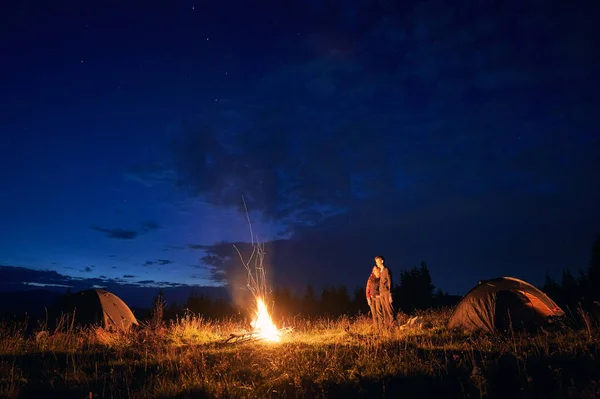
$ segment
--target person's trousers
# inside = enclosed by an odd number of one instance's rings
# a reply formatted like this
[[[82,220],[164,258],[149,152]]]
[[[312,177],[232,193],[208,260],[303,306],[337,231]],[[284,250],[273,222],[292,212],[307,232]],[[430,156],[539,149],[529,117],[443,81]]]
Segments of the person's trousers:
[[[382,323],[386,326],[390,327],[394,325],[395,323],[394,311],[391,303],[389,295],[385,295],[378,298],[380,305],[380,311]]]
[[[372,316],[373,321],[373,325],[376,329],[380,328],[382,324],[382,320],[381,316],[380,306],[378,306],[379,298],[371,298],[370,308]]]

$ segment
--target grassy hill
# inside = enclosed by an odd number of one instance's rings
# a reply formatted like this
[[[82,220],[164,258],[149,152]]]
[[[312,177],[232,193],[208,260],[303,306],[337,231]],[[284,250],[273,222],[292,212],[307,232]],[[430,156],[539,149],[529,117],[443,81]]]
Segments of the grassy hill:
[[[554,398],[597,397],[600,392],[600,367],[596,360],[600,354],[600,335],[591,317],[577,328],[561,327],[554,331],[542,331],[536,335],[470,336],[445,328],[449,310],[424,312],[421,316],[425,323],[380,333],[373,332],[370,319],[366,317],[312,320],[295,318],[278,320],[279,327],[284,326],[281,342],[274,343],[238,337],[248,337],[248,326],[238,320],[209,321],[196,315],[189,314],[165,325],[147,324],[127,333],[109,333],[100,329],[71,329],[66,323],[51,331],[42,327],[29,336],[15,323],[1,323],[0,328],[0,397],[60,397],[64,398],[115,397],[143,398],[148,397],[180,398],[227,397],[245,398],[268,397],[314,397],[491,398]]]

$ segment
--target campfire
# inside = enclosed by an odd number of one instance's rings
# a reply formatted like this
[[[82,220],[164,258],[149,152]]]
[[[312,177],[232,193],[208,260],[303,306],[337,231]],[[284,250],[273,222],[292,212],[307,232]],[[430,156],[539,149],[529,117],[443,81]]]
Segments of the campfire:
[[[255,313],[250,323],[251,329],[240,334],[232,333],[225,343],[240,342],[255,340],[262,340],[270,342],[280,342],[282,335],[291,331],[291,328],[277,328],[270,315],[265,300],[269,297],[269,291],[263,265],[264,253],[264,244],[257,243],[252,240],[253,250],[249,258],[245,260],[240,251],[235,247],[248,274],[248,280],[247,287],[251,293],[256,303],[256,308]]]
[[[279,342],[281,337],[281,332],[276,326],[273,322],[268,312],[267,307],[262,298],[257,297],[257,310],[256,315],[254,319],[251,323],[253,330],[253,334],[257,335],[257,338],[263,339],[269,341],[275,342]]]
[[[239,333],[232,333],[223,343],[235,343],[260,340],[275,343],[280,342],[283,335],[291,332],[292,328],[283,328],[279,329],[272,320],[265,303],[262,297],[256,297],[256,304],[257,306],[256,313],[253,319],[250,323],[252,329]]]
[[[248,274],[247,287],[256,301],[256,312],[253,319],[250,323],[252,330],[241,334],[231,334],[225,343],[253,340],[263,340],[271,342],[280,342],[282,335],[291,331],[289,328],[278,329],[270,315],[265,300],[269,295],[269,291],[263,262],[265,255],[264,244],[255,240],[251,225],[249,216],[245,201],[242,196],[242,199],[248,220],[252,245],[252,251],[248,258],[244,258],[241,251],[234,245],[242,263]]]

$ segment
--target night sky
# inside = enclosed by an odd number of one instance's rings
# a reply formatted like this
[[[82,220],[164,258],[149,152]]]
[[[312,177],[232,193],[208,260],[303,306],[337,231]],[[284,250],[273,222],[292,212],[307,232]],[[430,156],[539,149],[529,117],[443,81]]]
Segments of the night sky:
[[[0,256],[2,291],[51,285],[55,288],[105,286],[118,293],[141,286],[154,296],[159,287],[216,286],[245,283],[245,270],[234,252],[233,242],[243,251],[251,237],[241,197],[246,200],[255,238],[266,244],[268,274],[274,287],[346,285],[352,290],[365,282],[376,254],[384,255],[393,273],[427,262],[435,286],[459,295],[482,279],[507,275],[541,284],[546,273],[559,278],[563,269],[586,269],[594,236],[600,232],[600,133],[598,128],[600,51],[600,2],[538,1],[387,1],[383,0],[222,2],[194,1],[133,2],[15,1],[3,2],[0,16]],[[151,296],[138,294],[139,304]]]

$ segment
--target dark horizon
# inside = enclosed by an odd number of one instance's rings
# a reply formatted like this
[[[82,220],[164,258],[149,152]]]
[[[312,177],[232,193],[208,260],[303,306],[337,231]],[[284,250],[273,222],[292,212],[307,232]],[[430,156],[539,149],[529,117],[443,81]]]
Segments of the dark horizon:
[[[273,288],[288,287],[301,291],[306,285],[363,287],[376,255],[383,254],[395,275],[425,261],[436,288],[460,296],[482,279],[513,275],[539,287],[547,274],[558,280],[565,269],[575,274],[588,268],[591,244],[600,232],[600,135],[595,115],[600,107],[597,73],[600,68],[596,21],[600,19],[600,3],[587,0],[574,7],[559,1],[515,1],[498,4],[395,2],[356,0],[341,2],[267,2],[251,6],[237,2],[203,4],[187,1],[169,4],[71,3],[30,5],[12,1],[0,16],[0,138],[0,221],[1,292],[30,286],[23,283],[108,287],[125,291],[139,289],[140,302],[151,301],[150,290],[232,285],[231,291],[244,289],[246,275],[233,244],[246,250],[252,237],[242,199],[247,203],[253,236],[267,246],[267,276]]]

